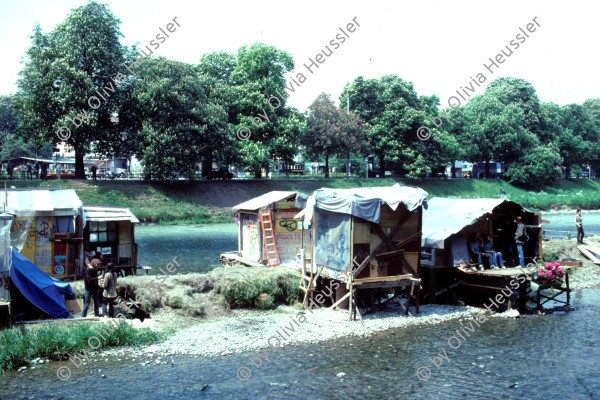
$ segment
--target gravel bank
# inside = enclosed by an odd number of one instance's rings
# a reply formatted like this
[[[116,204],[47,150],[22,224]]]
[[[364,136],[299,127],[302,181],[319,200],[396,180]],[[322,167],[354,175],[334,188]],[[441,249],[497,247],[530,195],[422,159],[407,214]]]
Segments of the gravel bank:
[[[365,337],[388,329],[439,323],[481,312],[479,308],[442,305],[426,305],[421,307],[419,315],[405,316],[397,311],[386,311],[364,316],[362,321],[348,321],[348,311],[336,311],[324,309],[300,311],[292,307],[279,307],[278,313],[265,315],[236,318],[228,318],[202,323],[177,332],[164,342],[138,349],[124,348],[105,351],[102,356],[121,357],[128,356],[139,357],[155,355],[166,356],[180,354],[184,355],[215,356],[257,350],[269,347],[269,338],[276,337],[278,342],[271,338],[271,343],[277,346],[279,341],[282,347],[302,343],[314,343],[344,337]],[[276,333],[280,332],[284,339]],[[287,331],[282,330],[285,325]]]

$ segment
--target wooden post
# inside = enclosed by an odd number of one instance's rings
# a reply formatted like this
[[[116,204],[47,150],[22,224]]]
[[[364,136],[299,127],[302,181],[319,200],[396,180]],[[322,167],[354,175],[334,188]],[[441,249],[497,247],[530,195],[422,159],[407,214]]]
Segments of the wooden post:
[[[570,287],[569,282],[568,269],[565,273],[565,278],[567,290],[566,293],[567,301],[567,305],[570,306]]]
[[[349,301],[349,321],[352,321],[353,305],[354,300],[353,297],[353,289],[354,291],[353,284],[353,277],[351,273],[350,275],[350,279],[348,283],[349,287],[349,294],[350,292]]]
[[[519,307],[518,309],[520,314],[522,314],[525,312],[525,308],[527,300],[527,296],[526,291],[527,289],[526,284],[521,284],[519,287]]]

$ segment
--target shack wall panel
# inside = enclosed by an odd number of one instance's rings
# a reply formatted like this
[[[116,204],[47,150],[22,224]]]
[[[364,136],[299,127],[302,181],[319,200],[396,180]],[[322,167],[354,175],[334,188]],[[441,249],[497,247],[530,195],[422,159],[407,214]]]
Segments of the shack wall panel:
[[[363,222],[355,217],[354,230],[353,236],[355,244],[361,244],[370,243],[370,222]],[[359,261],[359,259],[356,260]]]
[[[259,262],[260,260],[260,253],[262,246],[259,230],[259,226],[258,215],[242,213],[240,221],[242,225],[242,257],[246,258],[252,261]]]

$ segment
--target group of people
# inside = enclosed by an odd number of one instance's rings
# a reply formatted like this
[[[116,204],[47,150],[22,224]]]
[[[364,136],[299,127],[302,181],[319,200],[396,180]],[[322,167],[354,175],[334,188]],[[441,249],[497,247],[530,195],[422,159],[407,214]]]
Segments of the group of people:
[[[486,258],[491,269],[504,269],[505,267],[502,253],[494,250],[492,242],[492,237],[488,234],[484,236],[485,240],[483,240],[480,233],[476,233],[475,237],[469,244],[469,249],[472,255],[477,258],[477,263],[480,271],[484,271],[483,259]],[[527,228],[541,228],[542,224],[536,225],[527,225],[523,223],[521,216],[517,216],[515,220],[517,224],[514,238],[517,251],[514,263],[516,267],[525,266],[525,261],[524,257],[523,246],[529,239],[527,232]]]
[[[87,267],[84,273],[85,296],[84,301],[84,305],[81,316],[85,318],[92,299],[94,303],[94,315],[99,318],[100,289],[103,289],[101,294],[102,300],[102,306],[103,316],[114,317],[114,303],[117,296],[117,276],[113,263],[108,263],[105,268],[105,272],[103,276],[98,274],[98,269],[102,263],[98,258],[94,258],[90,261],[86,258]],[[108,306],[108,315],[107,313]]]
[[[29,162],[16,166],[10,161],[6,166],[6,171],[8,176],[10,180],[13,180],[13,173],[20,174],[22,180],[27,180],[38,179],[39,176],[43,180],[45,180],[47,175],[47,165],[42,163],[37,162],[35,163]],[[0,163],[0,169],[2,168]]]

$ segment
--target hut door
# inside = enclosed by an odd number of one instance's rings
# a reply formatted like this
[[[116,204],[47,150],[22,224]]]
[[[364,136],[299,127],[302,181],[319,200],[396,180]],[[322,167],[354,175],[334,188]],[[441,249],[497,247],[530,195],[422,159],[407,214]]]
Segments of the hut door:
[[[54,242],[53,257],[52,273],[55,275],[66,275],[67,273],[68,258],[67,255],[68,247],[68,243],[64,242]]]

